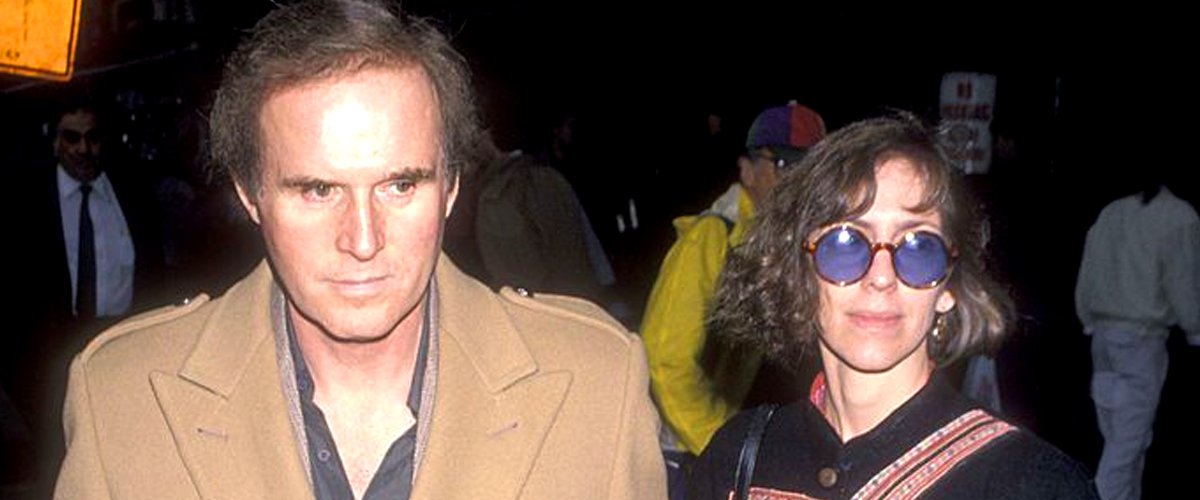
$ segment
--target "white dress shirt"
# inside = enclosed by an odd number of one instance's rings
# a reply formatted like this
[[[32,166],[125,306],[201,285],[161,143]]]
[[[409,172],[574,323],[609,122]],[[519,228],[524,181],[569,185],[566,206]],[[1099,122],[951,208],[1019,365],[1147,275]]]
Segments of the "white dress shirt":
[[[128,226],[111,183],[104,172],[91,183],[92,191],[89,197],[89,212],[91,216],[94,230],[96,269],[96,292],[97,296],[96,313],[99,317],[122,315],[128,312],[132,301],[135,257],[135,250]],[[57,170],[58,191],[62,218],[62,226],[72,286],[72,302],[74,304],[78,286],[78,257],[80,204],[82,200],[81,183],[67,174],[61,164]]]

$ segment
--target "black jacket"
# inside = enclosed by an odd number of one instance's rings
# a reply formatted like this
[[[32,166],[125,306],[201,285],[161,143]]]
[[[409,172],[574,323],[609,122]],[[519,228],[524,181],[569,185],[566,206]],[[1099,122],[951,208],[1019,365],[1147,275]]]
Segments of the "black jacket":
[[[794,494],[821,499],[850,498],[879,471],[890,464],[931,433],[978,405],[959,394],[936,374],[925,387],[872,430],[843,444],[819,410],[806,399],[781,407],[769,423],[761,445],[751,486],[780,491],[779,498],[806,498]],[[928,490],[922,498],[987,500],[994,499],[1093,499],[1097,497],[1088,473],[1080,464],[1026,430],[1019,429],[996,439],[952,469]],[[719,431],[690,472],[688,499],[730,499],[738,456],[753,412],[745,411],[736,416]],[[817,476],[822,469],[833,470],[834,483],[824,487]],[[825,484],[830,483],[831,473],[825,471]]]

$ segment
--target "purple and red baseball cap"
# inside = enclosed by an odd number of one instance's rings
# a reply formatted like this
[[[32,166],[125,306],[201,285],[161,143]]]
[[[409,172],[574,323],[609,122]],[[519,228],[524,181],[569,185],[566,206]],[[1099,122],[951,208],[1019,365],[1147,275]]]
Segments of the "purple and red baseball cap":
[[[754,120],[747,135],[746,150],[752,152],[764,149],[769,150],[775,158],[782,160],[782,164],[793,164],[800,161],[809,148],[824,138],[826,131],[825,123],[821,116],[811,109],[792,101],[788,105],[769,108],[761,112]]]

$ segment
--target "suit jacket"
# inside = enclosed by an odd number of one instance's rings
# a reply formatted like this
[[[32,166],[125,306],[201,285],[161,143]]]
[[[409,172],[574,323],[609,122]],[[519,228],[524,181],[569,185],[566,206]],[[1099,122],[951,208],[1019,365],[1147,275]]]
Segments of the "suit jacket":
[[[35,321],[34,331],[55,333],[64,328],[75,326],[71,321],[73,314],[72,286],[63,234],[56,167],[44,167],[28,173],[27,181],[20,183],[22,190],[17,196],[20,205],[9,208],[19,215],[18,223],[23,240],[17,254],[22,255],[21,267],[17,270],[26,306],[21,307],[22,316]],[[129,229],[135,253],[134,298],[132,311],[148,306],[149,293],[161,268],[162,252],[155,207],[148,187],[119,172],[107,172]]]
[[[526,297],[507,288],[498,295],[461,273],[444,256],[437,265],[439,345],[436,356],[437,382],[425,446],[416,467],[412,499],[665,498],[664,469],[656,442],[656,418],[649,398],[644,354],[640,342],[589,302],[552,296]],[[270,313],[274,282],[269,266],[263,264],[221,298],[210,301],[202,296],[186,304],[130,319],[97,337],[73,362],[64,418],[69,448],[58,481],[55,498],[206,498],[312,499],[309,475],[288,413],[291,402],[285,394]]]
[[[0,340],[0,380],[36,433],[50,445],[42,447],[45,461],[56,460],[62,440],[57,426],[69,359],[100,327],[114,322],[116,318],[102,318],[86,323],[78,321],[73,314],[72,286],[63,234],[56,168],[49,160],[35,168],[16,172],[14,196],[5,197],[3,213],[12,215],[14,239],[9,246],[11,280],[6,282],[9,292],[2,302],[7,330]],[[152,296],[148,291],[158,277],[163,256],[157,235],[157,221],[149,190],[119,172],[107,172],[134,242],[135,257],[133,310],[146,308]]]

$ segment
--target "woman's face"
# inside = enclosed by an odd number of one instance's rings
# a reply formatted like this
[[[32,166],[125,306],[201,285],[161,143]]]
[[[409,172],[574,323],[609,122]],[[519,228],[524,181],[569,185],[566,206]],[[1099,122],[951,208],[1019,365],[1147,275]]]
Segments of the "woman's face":
[[[926,339],[937,313],[946,313],[954,307],[955,299],[943,284],[928,289],[914,289],[899,281],[893,268],[890,251],[882,250],[874,253],[868,272],[860,281],[842,287],[819,279],[820,298],[819,319],[821,328],[820,343],[827,370],[832,362],[859,372],[876,373],[888,371],[902,364],[931,365],[926,348]],[[875,172],[876,196],[868,211],[859,217],[844,222],[861,231],[872,243],[893,242],[909,231],[927,231],[942,235],[941,218],[937,211],[915,212],[911,209],[921,203],[925,187],[917,167],[908,158],[896,157],[880,163]],[[810,241],[820,235],[810,235]]]

